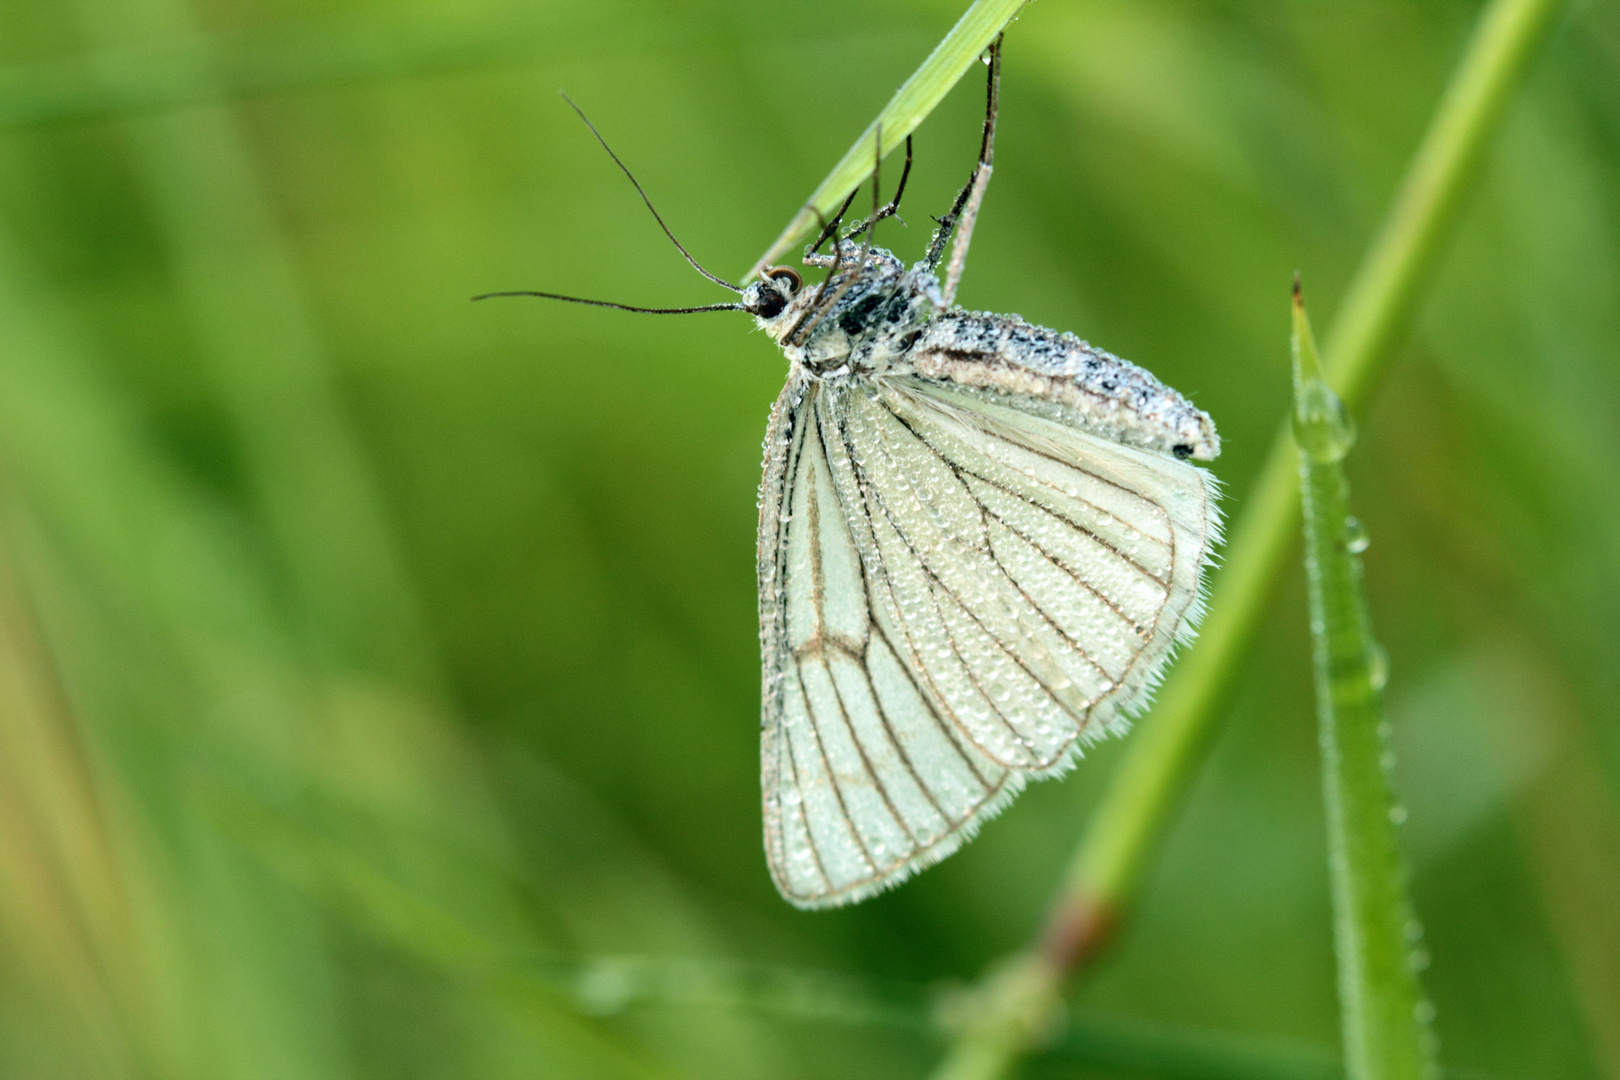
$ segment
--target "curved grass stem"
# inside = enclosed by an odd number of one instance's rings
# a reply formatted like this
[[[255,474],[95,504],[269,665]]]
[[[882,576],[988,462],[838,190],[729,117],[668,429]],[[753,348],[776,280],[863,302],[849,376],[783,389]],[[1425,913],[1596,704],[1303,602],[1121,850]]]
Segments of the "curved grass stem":
[[[844,199],[872,174],[881,131],[884,154],[903,145],[907,136],[913,133],[1004,28],[1030,0],[976,0],[859,137],[755,265],[749,276],[757,275],[799,241],[808,237],[817,223],[831,218]]]
[[[1029,993],[986,994],[977,1021],[958,1035],[935,1077],[953,1080],[988,1080],[1001,1076],[1029,1046],[1030,1010],[1050,1008],[1071,975],[1102,945],[1140,885],[1144,868],[1214,734],[1215,721],[1291,547],[1300,507],[1293,436],[1285,423],[1239,515],[1197,644],[1175,667],[1092,818],[1054,900],[1045,929],[1024,955],[1039,974],[1030,980],[1045,987],[1046,999],[1031,1006]],[[1539,44],[1561,7],[1559,0],[1493,0],[1485,9],[1380,229],[1361,262],[1326,340],[1326,377],[1352,411],[1364,404],[1428,281],[1494,133]]]

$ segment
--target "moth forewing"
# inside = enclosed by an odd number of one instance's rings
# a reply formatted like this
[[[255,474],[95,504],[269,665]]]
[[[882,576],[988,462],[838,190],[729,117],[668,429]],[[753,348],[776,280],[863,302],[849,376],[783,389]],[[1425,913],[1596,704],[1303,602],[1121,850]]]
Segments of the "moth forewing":
[[[1196,466],[1039,416],[1035,398],[984,393],[903,376],[806,380],[780,399],[771,427],[761,518],[761,577],[766,699],[763,762],[766,844],[775,880],[789,901],[810,908],[846,903],[886,888],[953,851],[1030,779],[1067,769],[1081,744],[1116,729],[1141,705],[1177,641],[1188,636],[1216,520],[1213,478]]]
[[[916,380],[904,380],[889,393],[898,410],[919,416],[933,410],[943,431],[954,434],[963,469],[985,471],[974,489],[980,492],[987,514],[1027,540],[1038,535],[1042,554],[1085,590],[1078,594],[1088,609],[1067,619],[1071,637],[1116,673],[1115,686],[1090,718],[1105,725],[1140,708],[1174,643],[1189,640],[1201,610],[1201,573],[1221,535],[1217,481],[1205,468],[1057,423],[1031,410],[1039,402],[1014,395],[986,396]],[[1055,607],[1062,608],[1061,589],[1051,586]]]
[[[866,573],[851,560],[875,557],[870,527],[846,516],[845,501],[856,480],[841,440],[837,396],[820,386],[798,387],[780,397],[770,427],[760,533],[765,698],[762,765],[766,849],[773,877],[783,895],[799,906],[820,907],[849,902],[878,891],[956,850],[977,818],[1007,789],[1008,774],[947,729],[915,676],[915,657],[901,660],[880,623],[894,608],[884,573],[878,573],[875,601],[858,578]],[[843,574],[837,596],[830,583]]]
[[[758,319],[790,360],[789,382],[771,418],[761,499],[760,580],[765,703],[762,740],[766,849],[782,895],[801,907],[823,907],[859,900],[952,853],[1028,781],[1066,770],[1083,743],[1115,730],[1144,703],[1177,642],[1188,639],[1199,608],[1200,579],[1218,528],[1214,480],[1182,457],[1214,457],[1220,445],[1208,417],[1140,368],[1079,341],[1009,317],[942,309],[938,284],[926,266],[908,270],[887,251],[862,251],[855,267],[833,257],[827,287],[794,289]]]

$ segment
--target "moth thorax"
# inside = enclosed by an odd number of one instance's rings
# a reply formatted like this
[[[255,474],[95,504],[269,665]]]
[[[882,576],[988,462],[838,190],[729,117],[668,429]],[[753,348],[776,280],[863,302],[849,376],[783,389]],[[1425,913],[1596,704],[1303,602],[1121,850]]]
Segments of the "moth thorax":
[[[922,328],[940,309],[937,283],[931,274],[886,266],[867,268],[865,273],[846,283],[834,278],[835,298],[809,312],[805,331],[795,343],[801,347],[799,362],[810,374],[828,377],[846,374],[879,375],[914,344]]]

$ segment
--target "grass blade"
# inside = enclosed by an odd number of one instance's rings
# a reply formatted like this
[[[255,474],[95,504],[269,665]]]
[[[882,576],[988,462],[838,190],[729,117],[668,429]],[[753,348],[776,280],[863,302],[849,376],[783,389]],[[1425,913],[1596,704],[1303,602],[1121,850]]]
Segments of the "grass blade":
[[[192,31],[145,45],[116,41],[97,51],[0,68],[0,128],[133,116],[232,98],[388,80],[546,58],[564,41],[575,44],[593,29],[589,22],[550,11],[519,8],[439,9],[417,5],[364,15],[329,15],[266,30],[214,36]],[[628,35],[637,28],[627,25],[621,28]]]
[[[819,219],[830,218],[844,199],[872,174],[880,130],[885,157],[915,131],[991,42],[1023,8],[1029,0],[975,0],[948,34],[898,90],[875,120],[867,127],[749,273],[751,277],[782,256],[795,243],[806,238]]]
[[[1238,516],[1197,643],[1172,671],[1081,838],[1045,926],[1025,954],[1033,976],[998,991],[996,975],[987,977],[980,1016],[959,1037],[935,1076],[955,1080],[988,1080],[1002,1075],[1029,1045],[1031,1011],[1049,1008],[1067,978],[1107,941],[1141,882],[1143,869],[1213,736],[1219,709],[1259,621],[1289,549],[1299,503],[1292,432],[1284,425]],[[1536,50],[1562,6],[1557,0],[1494,0],[1484,11],[1381,228],[1366,252],[1327,339],[1326,376],[1352,410],[1366,401],[1428,279],[1494,133]]]
[[[1327,824],[1346,1073],[1353,1080],[1425,1080],[1438,1075],[1427,1004],[1419,987],[1414,956],[1417,923],[1411,907],[1395,829],[1401,814],[1389,783],[1393,757],[1381,704],[1386,661],[1373,638],[1363,592],[1360,553],[1366,546],[1365,532],[1350,512],[1349,489],[1342,462],[1354,441],[1354,430],[1340,400],[1324,379],[1297,280],[1293,303],[1294,413],[1304,525],[1305,553]]]
[[[136,169],[172,259],[181,302],[240,445],[259,515],[278,549],[295,602],[318,647],[333,664],[419,679],[433,668],[417,608],[369,462],[340,404],[329,356],[298,284],[296,264],[236,119],[225,105],[213,105],[124,121]],[[81,22],[95,43],[109,49],[126,40],[202,40],[195,13],[184,0],[145,0],[113,9],[97,4],[83,4]],[[200,50],[191,56],[191,76],[204,83],[214,78],[215,58]]]
[[[1147,856],[1212,733],[1213,720],[1285,560],[1298,507],[1292,431],[1283,426],[1237,520],[1197,644],[1172,671],[1077,850],[1069,884],[1072,906],[1104,909],[1091,920],[1105,925],[1136,887]],[[1484,12],[1383,225],[1367,251],[1328,334],[1323,352],[1327,379],[1353,412],[1366,401],[1431,273],[1491,136],[1497,130],[1511,91],[1519,85],[1530,58],[1562,5],[1556,0],[1497,0]]]

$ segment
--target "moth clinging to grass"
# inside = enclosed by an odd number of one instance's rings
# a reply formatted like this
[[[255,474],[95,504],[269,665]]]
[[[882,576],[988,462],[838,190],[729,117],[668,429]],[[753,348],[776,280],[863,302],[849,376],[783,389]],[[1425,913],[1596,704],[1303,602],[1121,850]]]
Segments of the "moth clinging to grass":
[[[769,416],[759,503],[758,573],[763,682],[761,747],[765,850],[773,879],[786,900],[805,909],[838,906],[873,895],[953,853],[1030,781],[1066,771],[1085,743],[1121,731],[1147,698],[1177,644],[1190,640],[1201,609],[1202,577],[1220,530],[1215,478],[1189,461],[1216,458],[1220,444],[1210,418],[1141,368],[1077,339],[1006,316],[966,311],[954,304],[974,223],[992,170],[1000,69],[1000,38],[990,47],[987,104],[979,161],[918,262],[910,267],[870,241],[877,222],[895,214],[912,158],[889,204],[879,205],[874,161],[872,215],[844,230],[841,210],[803,261],[827,275],[809,286],[797,270],[769,266],[746,288],[727,283],[684,256],[707,277],[739,293],[735,302],[667,310],[578,301],[657,313],[747,311],[787,356],[789,377]]]

